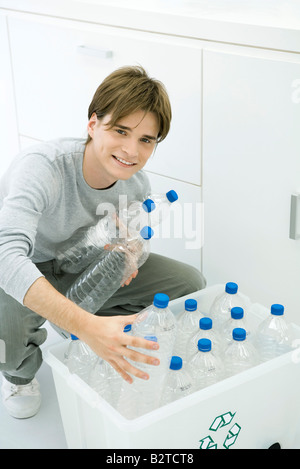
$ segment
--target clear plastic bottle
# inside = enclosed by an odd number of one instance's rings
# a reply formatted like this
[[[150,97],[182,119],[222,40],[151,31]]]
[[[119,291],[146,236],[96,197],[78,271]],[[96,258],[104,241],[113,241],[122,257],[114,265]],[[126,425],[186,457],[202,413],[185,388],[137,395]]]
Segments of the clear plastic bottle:
[[[250,368],[257,365],[259,362],[258,354],[252,343],[249,342],[246,337],[246,330],[242,328],[235,328],[232,333],[233,341],[229,342],[229,343],[224,353],[224,361],[226,376],[228,377],[237,374]]]
[[[64,362],[68,368],[70,372],[77,375],[87,383],[89,379],[89,374],[92,367],[97,357],[94,353],[89,347],[89,346],[75,336],[76,335],[71,334],[71,340],[65,354],[64,358]]]
[[[175,316],[169,307],[169,296],[163,293],[156,293],[154,296],[153,303],[137,314],[136,318],[132,325],[132,335],[140,337],[151,336],[156,336],[159,346],[160,372],[165,375],[169,368],[177,333],[177,324]]]
[[[160,402],[163,383],[165,378],[164,374],[161,372],[160,365],[149,365],[145,363],[139,363],[128,361],[141,370],[149,374],[149,380],[144,380],[139,378],[133,377],[133,383],[130,384],[122,380],[122,382],[120,395],[117,406],[118,411],[127,419],[134,419],[157,408]],[[155,351],[142,349],[134,349],[137,351],[159,359],[161,358],[159,350]],[[157,341],[157,337],[153,335],[147,335],[143,338],[156,342]]]
[[[245,317],[244,313],[244,309],[240,307],[233,307],[231,310],[231,317],[224,324],[222,332],[222,336],[224,343],[224,348],[226,348],[229,342],[233,341],[232,333],[233,329],[238,328],[242,328],[246,330],[247,340],[250,340],[251,336],[251,332],[249,329],[248,323]]]
[[[70,238],[63,242],[57,247],[56,254],[56,260],[61,270],[70,273],[77,273],[81,272],[89,265],[103,252],[104,246],[112,242],[113,239],[117,237],[116,219],[110,216],[106,216],[100,219],[97,224],[89,227],[85,226],[78,229]]]
[[[207,338],[211,341],[214,354],[220,357],[223,350],[222,338],[218,331],[213,327],[213,322],[211,318],[207,317],[200,318],[198,329],[196,333],[190,337],[188,342],[187,349],[187,361],[190,361],[195,354],[198,350],[198,341],[203,338]]]
[[[212,343],[209,339],[203,338],[198,340],[198,351],[194,355],[190,361],[188,365],[188,369],[194,381],[196,390],[199,390],[216,383],[223,378],[223,366],[221,360],[213,353],[212,348]]]
[[[186,367],[183,367],[183,362],[181,357],[177,356],[172,356],[170,366],[165,382],[161,400],[161,405],[165,405],[188,395],[195,391],[194,387],[193,380]]]
[[[147,203],[156,208],[151,211],[149,218],[149,223],[152,228],[158,225],[169,216],[170,208],[173,203],[178,200],[178,195],[175,190],[171,190],[164,194],[153,194],[147,199]]]
[[[150,248],[149,241],[153,234],[153,230],[147,226],[142,229],[138,237],[130,238],[125,242],[118,244],[111,250],[105,251],[83,272],[78,277],[68,290],[65,295],[75,303],[91,313],[97,312],[100,308],[122,284],[130,275],[144,263],[148,257]]]
[[[100,357],[99,356],[90,370],[89,377],[88,381],[90,386],[94,390],[109,403],[113,406],[116,407],[119,399],[122,382],[122,379],[119,373],[107,362]]]
[[[208,316],[212,318],[214,323],[214,327],[221,331],[225,322],[230,318],[230,313],[232,308],[236,306],[241,306],[245,311],[247,306],[238,292],[238,285],[233,282],[228,282],[225,286],[225,291],[221,293],[217,296],[213,302],[209,311]]]
[[[270,315],[258,326],[255,338],[255,344],[259,354],[260,360],[264,362],[280,355],[286,353],[292,349],[291,339],[287,324],[284,318],[284,306],[279,304],[273,304],[271,307]]]
[[[202,314],[197,308],[197,301],[194,299],[186,299],[185,302],[185,308],[183,312],[177,317],[177,332],[176,341],[174,347],[173,353],[181,357],[184,362],[186,361],[187,357],[187,348],[190,337],[198,331],[200,318],[204,317]]]

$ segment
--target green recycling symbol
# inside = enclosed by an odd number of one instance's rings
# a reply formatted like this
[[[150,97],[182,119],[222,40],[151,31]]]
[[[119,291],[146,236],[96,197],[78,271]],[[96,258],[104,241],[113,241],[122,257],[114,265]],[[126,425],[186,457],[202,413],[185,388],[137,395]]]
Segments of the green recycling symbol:
[[[228,412],[223,414],[216,417],[210,426],[209,430],[216,433],[219,429],[231,424],[234,417],[235,413]],[[241,430],[241,426],[236,423],[234,423],[229,430],[227,434],[223,443],[223,447],[227,449],[234,445]],[[209,435],[199,440],[200,444],[199,449],[217,449],[217,445],[211,435]]]

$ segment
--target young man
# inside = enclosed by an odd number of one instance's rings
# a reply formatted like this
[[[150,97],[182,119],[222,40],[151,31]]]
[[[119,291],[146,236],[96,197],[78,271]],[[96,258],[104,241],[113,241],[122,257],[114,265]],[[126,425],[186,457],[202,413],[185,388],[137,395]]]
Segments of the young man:
[[[163,291],[173,299],[205,287],[205,281],[200,272],[189,266],[151,253],[146,263],[125,282],[125,288],[120,288],[94,316],[64,297],[68,287],[74,282],[76,275],[62,272],[55,261],[56,247],[66,239],[70,239],[79,227],[95,224],[99,218],[96,208],[105,201],[118,206],[120,196],[126,195],[129,203],[134,200],[142,200],[150,190],[148,179],[142,170],[158,143],[166,137],[169,130],[171,115],[170,102],[162,83],[150,78],[141,67],[125,67],[114,72],[106,78],[96,91],[89,108],[88,139],[61,139],[36,145],[17,156],[0,182],[0,340],[5,346],[5,360],[0,360],[0,370],[3,374],[2,397],[8,412],[16,418],[28,418],[38,411],[41,400],[39,388],[35,375],[42,362],[40,346],[46,340],[47,332],[42,326],[47,319],[59,328],[75,335],[84,341],[100,356],[109,362],[126,381],[133,382],[130,374],[142,379],[149,377],[129,363],[126,358],[155,365],[152,358],[146,355],[146,351],[157,346],[154,342],[128,336],[123,331],[124,326],[134,320],[134,314],[151,303],[156,292]],[[135,352],[126,346],[144,348],[145,354]]]

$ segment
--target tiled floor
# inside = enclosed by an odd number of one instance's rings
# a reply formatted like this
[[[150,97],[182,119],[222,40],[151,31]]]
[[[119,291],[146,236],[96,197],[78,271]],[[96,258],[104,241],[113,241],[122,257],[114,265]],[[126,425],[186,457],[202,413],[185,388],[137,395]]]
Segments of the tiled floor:
[[[67,447],[54,385],[51,368],[44,362],[37,374],[37,378],[40,384],[42,396],[42,404],[39,413],[30,419],[20,420],[10,417],[3,406],[1,399],[0,402],[0,449],[66,449]],[[48,332],[48,338],[45,344],[47,346],[63,339],[52,329],[50,325],[46,325]]]

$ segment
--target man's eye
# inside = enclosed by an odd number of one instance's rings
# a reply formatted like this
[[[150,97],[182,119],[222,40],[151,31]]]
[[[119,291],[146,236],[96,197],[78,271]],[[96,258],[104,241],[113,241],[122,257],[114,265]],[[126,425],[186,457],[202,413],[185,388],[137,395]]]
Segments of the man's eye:
[[[116,129],[116,132],[120,134],[121,135],[126,135],[126,132],[124,130],[120,129]]]

